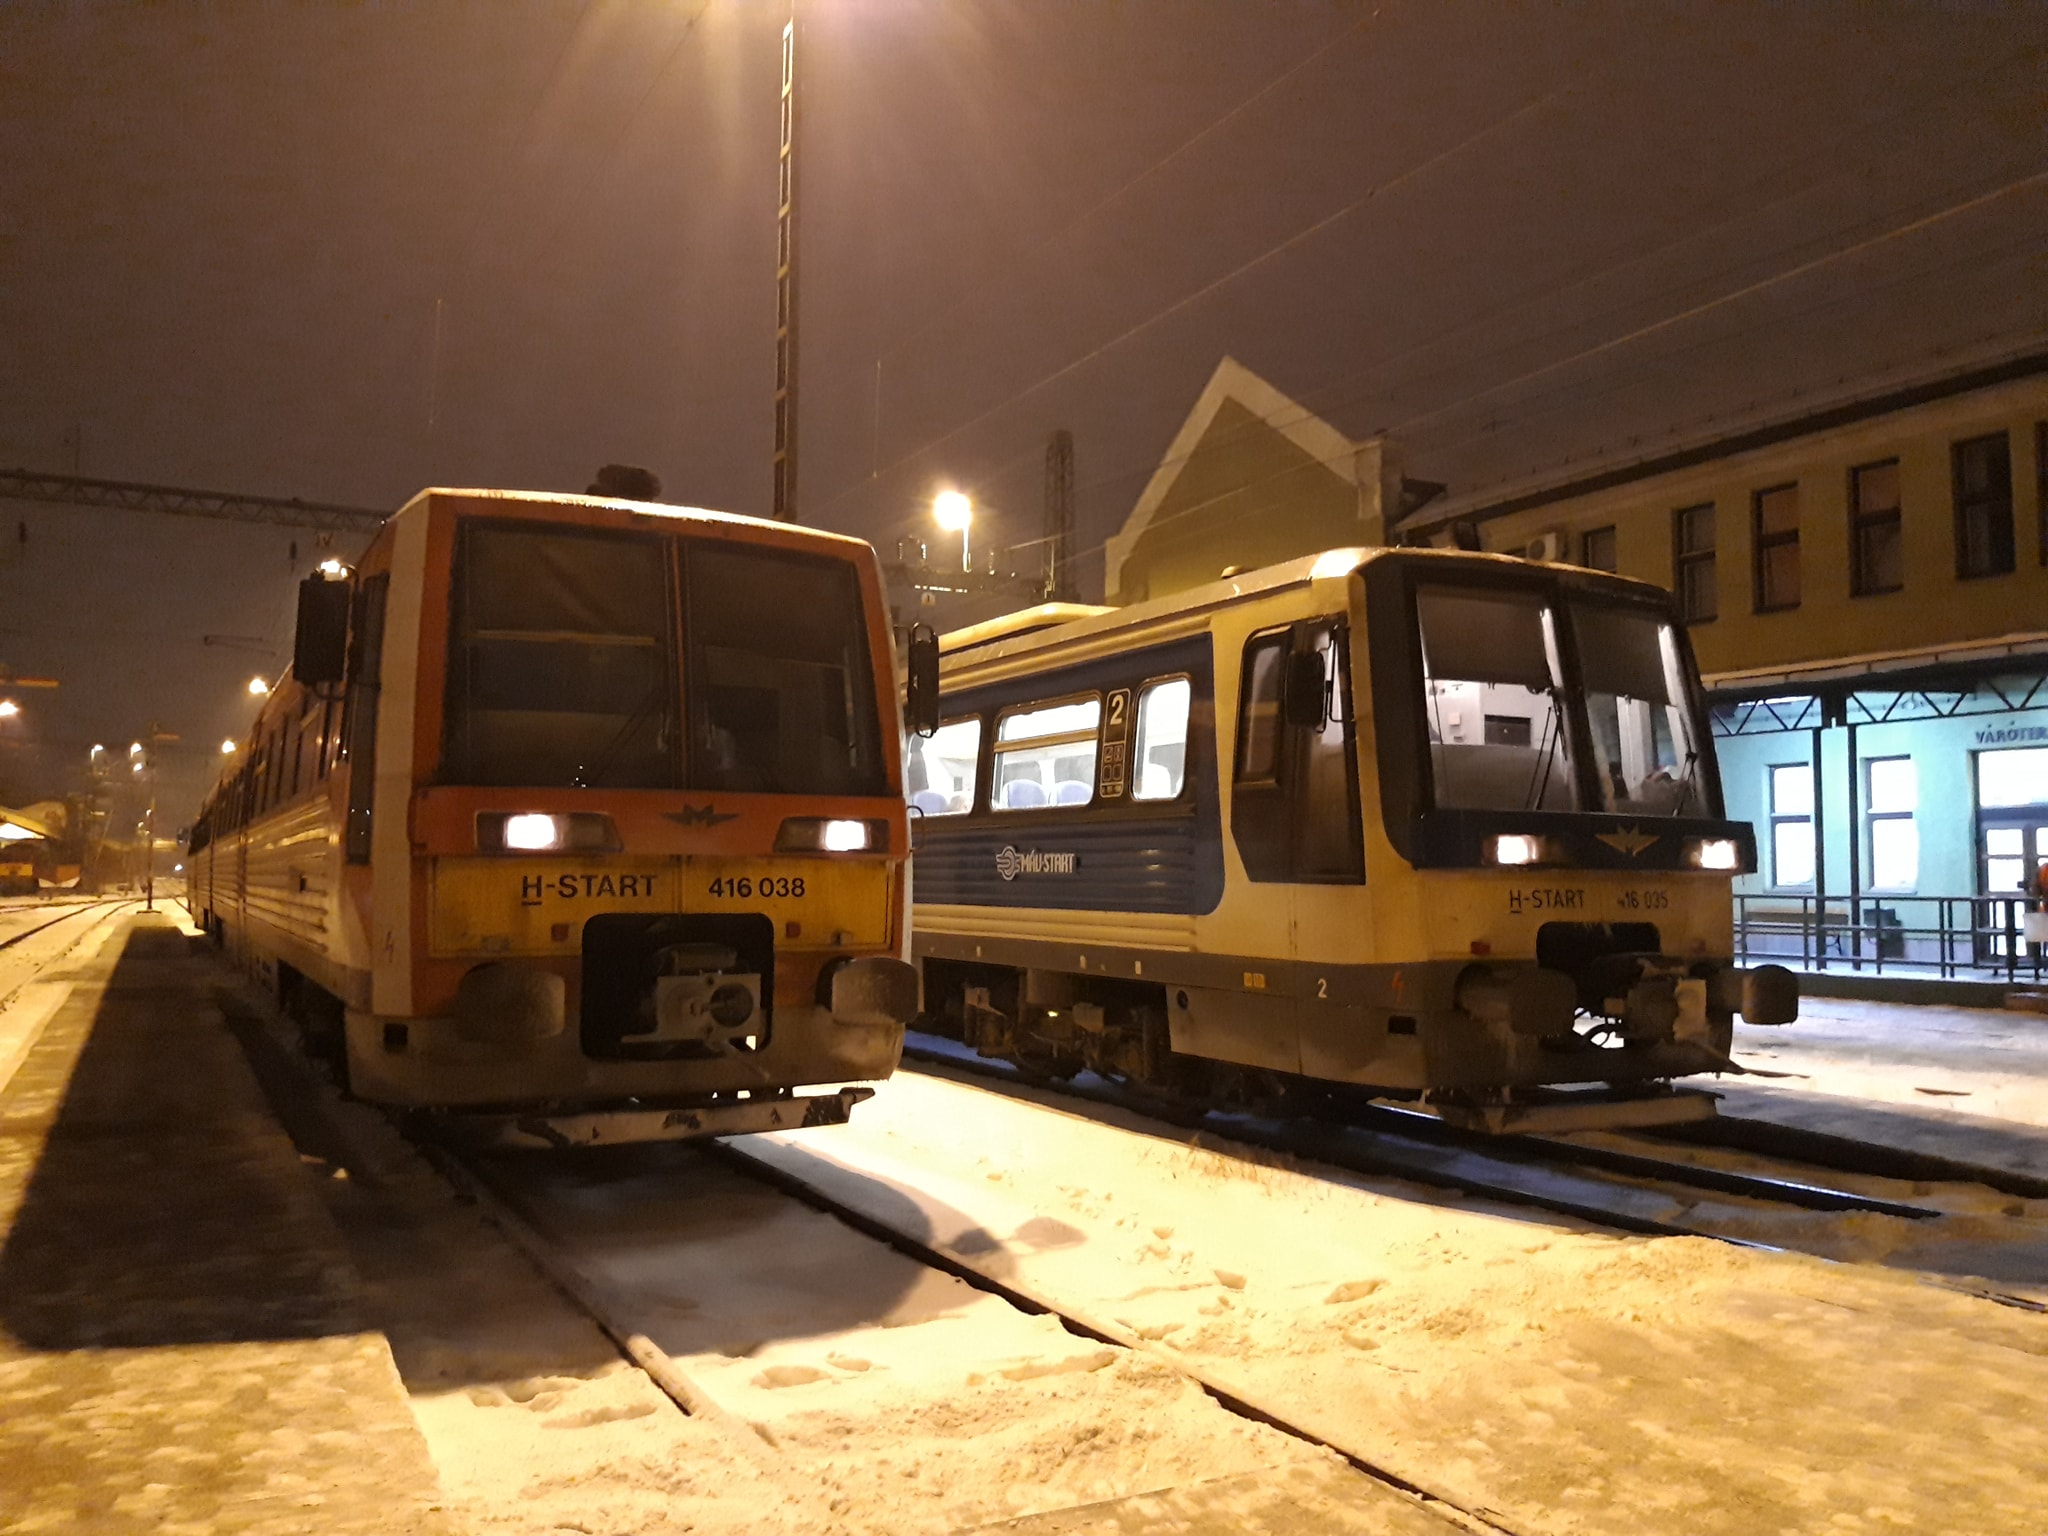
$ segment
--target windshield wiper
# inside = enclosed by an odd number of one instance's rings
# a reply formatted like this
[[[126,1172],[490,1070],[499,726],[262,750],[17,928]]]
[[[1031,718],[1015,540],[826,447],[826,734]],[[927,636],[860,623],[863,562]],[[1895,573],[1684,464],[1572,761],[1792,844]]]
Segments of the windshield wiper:
[[[1678,791],[1669,815],[1673,820],[1681,815],[1694,795],[1694,774],[1698,760],[1698,753],[1694,750],[1687,751],[1684,771],[1678,782]]]
[[[590,771],[582,787],[598,787],[632,734],[660,702],[668,686],[668,678],[659,675],[645,697],[595,756],[595,765]]]

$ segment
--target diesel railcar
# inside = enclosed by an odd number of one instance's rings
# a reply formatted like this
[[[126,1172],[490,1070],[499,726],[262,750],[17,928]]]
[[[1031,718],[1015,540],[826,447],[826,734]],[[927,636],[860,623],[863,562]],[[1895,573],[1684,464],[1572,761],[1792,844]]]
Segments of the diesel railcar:
[[[907,838],[890,633],[877,560],[862,541],[739,516],[593,497],[437,489],[423,492],[387,521],[353,570],[330,566],[301,587],[296,655],[195,824],[187,861],[194,918],[237,958],[270,980],[360,1098],[419,1111],[484,1140],[551,1145],[703,1135],[838,1122],[896,1066],[917,983],[907,959]]]
[[[1352,1090],[1424,1100],[1450,1119],[1484,1129],[1655,1122],[1712,1113],[1709,1095],[1674,1089],[1673,1079],[1727,1067],[1734,1018],[1785,1023],[1797,1015],[1795,979],[1776,966],[1744,971],[1732,959],[1731,881],[1756,865],[1752,827],[1728,819],[1688,637],[1661,588],[1603,573],[1463,552],[1350,548],[1122,609],[1017,615],[943,637],[938,729],[911,744],[908,784],[916,850],[915,958],[924,978],[925,1026],[1054,1076],[1083,1069],[1198,1097]]]

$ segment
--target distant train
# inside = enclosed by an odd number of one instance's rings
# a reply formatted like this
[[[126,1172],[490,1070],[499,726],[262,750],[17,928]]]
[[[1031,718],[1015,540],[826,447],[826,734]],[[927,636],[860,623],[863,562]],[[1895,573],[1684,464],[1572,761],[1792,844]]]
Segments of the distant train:
[[[271,982],[360,1098],[426,1111],[485,1140],[551,1145],[719,1134],[841,1121],[897,1063],[917,984],[907,960],[907,839],[890,629],[874,552],[859,540],[749,518],[593,497],[430,489],[386,522],[353,572],[334,565],[302,585],[295,659],[197,820],[187,860],[195,919]]]
[[[1662,589],[1603,573],[1467,552],[1343,549],[1118,610],[1065,607],[1029,611],[942,638],[940,726],[912,745],[908,776],[916,852],[915,959],[923,973],[926,1025],[1045,1074],[1098,1073],[1201,1098],[1253,1097],[1338,1085],[1428,1101],[1449,1119],[1488,1129],[1650,1122],[1712,1113],[1708,1096],[1674,1091],[1670,1080],[1726,1066],[1735,1013],[1757,1023],[1789,1023],[1798,1011],[1792,974],[1732,963],[1731,880],[1756,866],[1753,828],[1725,819],[1714,751],[1687,637]]]

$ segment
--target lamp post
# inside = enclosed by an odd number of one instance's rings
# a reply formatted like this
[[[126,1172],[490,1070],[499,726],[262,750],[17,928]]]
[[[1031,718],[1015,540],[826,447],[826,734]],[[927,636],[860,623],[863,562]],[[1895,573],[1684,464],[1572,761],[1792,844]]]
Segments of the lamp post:
[[[971,498],[956,490],[947,490],[936,496],[933,505],[934,516],[941,530],[948,532],[957,532],[961,535],[962,573],[971,572],[970,537],[973,509]]]

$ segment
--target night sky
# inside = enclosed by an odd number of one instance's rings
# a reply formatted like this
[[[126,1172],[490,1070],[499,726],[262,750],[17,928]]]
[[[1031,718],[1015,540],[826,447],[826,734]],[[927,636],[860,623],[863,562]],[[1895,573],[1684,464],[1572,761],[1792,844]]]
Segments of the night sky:
[[[802,516],[880,542],[927,535],[930,493],[956,482],[982,502],[978,547],[1037,537],[1045,434],[1076,433],[1084,590],[1100,590],[1100,554],[1220,356],[1231,354],[1354,435],[1393,431],[1413,473],[1467,492],[2041,344],[2048,331],[2048,11],[2033,5],[1570,7],[1525,5],[803,0]],[[770,493],[777,41],[786,8],[719,0],[601,6],[486,4],[0,8],[0,465],[393,508],[428,483],[581,489],[602,461],[648,465],[674,501],[765,513]],[[64,788],[95,741],[124,748],[152,720],[183,737],[167,757],[166,822],[182,818],[254,706],[241,685],[284,664],[293,580],[323,553],[304,532],[8,503],[0,552],[0,665],[63,680],[0,727],[0,802]]]

